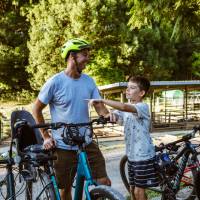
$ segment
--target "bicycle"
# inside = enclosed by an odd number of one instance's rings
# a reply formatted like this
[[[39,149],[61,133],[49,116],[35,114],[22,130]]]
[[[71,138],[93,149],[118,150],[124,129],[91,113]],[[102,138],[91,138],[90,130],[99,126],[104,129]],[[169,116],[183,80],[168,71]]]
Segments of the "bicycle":
[[[180,198],[181,192],[185,195],[181,199],[188,200],[194,200],[196,197],[200,200],[200,183],[198,183],[200,176],[200,164],[197,157],[198,153],[196,149],[200,146],[199,144],[192,144],[190,140],[195,137],[196,132],[200,130],[200,126],[194,127],[192,132],[184,136],[180,139],[176,141],[169,143],[165,145],[163,144],[156,148],[156,157],[157,161],[156,166],[160,179],[160,186],[155,188],[148,188],[149,190],[154,191],[160,193],[160,198],[163,200],[175,200]],[[127,157],[126,155],[121,158],[120,163],[120,174],[123,182],[128,192],[129,192],[129,185],[127,177]],[[189,195],[185,194],[189,192]],[[178,150],[181,148],[179,152]]]
[[[24,111],[14,111],[11,116],[11,129],[12,135],[8,157],[0,161],[0,165],[2,163],[7,170],[5,178],[0,183],[0,189],[6,187],[5,191],[1,191],[1,196],[5,199],[17,200],[16,198],[29,200],[36,199],[46,199],[53,200],[60,199],[58,188],[56,191],[56,183],[52,164],[52,160],[56,159],[56,157],[52,155],[52,153],[48,151],[44,151],[38,143],[39,143],[35,134],[27,123],[28,122],[34,123],[32,116],[29,112],[22,110]],[[15,144],[16,150],[15,155],[13,155],[13,144]],[[17,171],[17,175],[13,174],[13,170]],[[16,189],[19,184],[21,184],[21,186],[18,190]],[[24,121],[25,119],[28,121]]]
[[[85,148],[86,138],[88,139],[85,135],[81,135],[80,130],[83,126],[87,131],[89,128],[90,132],[86,131],[85,132],[89,138],[93,138],[93,124],[105,124],[106,122],[105,118],[101,117],[97,119],[93,119],[91,122],[83,123],[79,123],[75,124],[71,123],[69,124],[60,122],[56,123],[38,124],[30,127],[34,128],[38,128],[53,129],[55,130],[63,127],[63,140],[68,144],[73,145],[77,145],[78,147],[77,155],[78,161],[76,180],[75,186],[74,199],[75,200],[81,200],[83,196],[83,189],[85,194],[85,198],[88,200],[106,199],[115,200],[125,200],[125,198],[119,192],[108,186],[103,185],[99,185],[94,181],[92,177],[91,172],[87,158],[87,153],[86,155]]]
[[[40,134],[39,130],[34,130],[29,126],[36,124],[31,114],[28,111],[22,110],[20,111],[14,111],[11,116],[11,122],[12,134],[15,139],[16,148],[17,154],[19,157],[19,165],[18,163],[20,169],[23,174],[27,187],[26,188],[26,192],[25,196],[26,200],[30,200],[35,199],[37,200],[42,199],[56,200],[56,199],[60,200],[60,196],[59,191],[56,184],[55,173],[54,175],[53,165],[52,161],[56,159],[52,151],[48,151],[44,150],[42,145],[43,141]]]

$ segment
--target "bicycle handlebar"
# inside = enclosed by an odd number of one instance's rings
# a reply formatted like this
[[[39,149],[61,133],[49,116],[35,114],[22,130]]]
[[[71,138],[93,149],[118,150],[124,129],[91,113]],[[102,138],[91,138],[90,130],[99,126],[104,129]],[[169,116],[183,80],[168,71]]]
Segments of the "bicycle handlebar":
[[[110,122],[110,118],[104,118],[103,116],[99,116],[101,117],[94,119],[89,122],[81,123],[68,123],[60,122],[52,123],[48,123],[40,124],[32,125],[31,128],[42,128],[53,129],[55,130],[66,126],[71,127],[77,127],[88,126],[94,124],[94,123],[99,124],[105,124],[109,122]]]
[[[155,146],[156,152],[161,151],[165,149],[172,150],[174,148],[176,148],[176,144],[183,142],[186,142],[195,137],[196,132],[199,131],[200,131],[200,125],[196,126],[194,126],[193,129],[194,130],[190,133],[186,135],[185,135],[180,139],[170,143],[166,144],[162,144],[162,146]]]

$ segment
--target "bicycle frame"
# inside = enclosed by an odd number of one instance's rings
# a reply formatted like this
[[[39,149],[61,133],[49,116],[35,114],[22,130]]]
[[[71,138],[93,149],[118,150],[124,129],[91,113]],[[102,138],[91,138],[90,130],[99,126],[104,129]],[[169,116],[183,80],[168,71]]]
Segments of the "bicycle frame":
[[[57,200],[61,200],[61,199],[58,187],[56,181],[55,177],[56,176],[52,175],[50,177],[51,180],[55,191],[56,197]]]
[[[171,181],[167,181],[167,178],[165,179],[167,182],[167,185],[171,187],[174,191],[178,191],[180,186],[180,182],[185,184],[186,185],[192,185],[192,179],[183,174],[191,171],[191,169],[195,168],[200,165],[198,164],[193,161],[189,167],[186,167],[190,154],[194,155],[196,153],[195,146],[193,143],[192,145],[190,141],[187,141],[185,146],[177,155],[174,159],[176,162],[181,158],[179,165],[179,167],[175,177],[174,178],[173,186],[170,182]],[[149,189],[156,192],[162,193],[163,191],[157,188],[153,188],[155,187]]]
[[[77,172],[76,185],[75,189],[74,200],[81,200],[83,195],[83,190],[84,188],[86,198],[87,200],[91,200],[91,198],[89,192],[89,186],[93,185],[96,186],[97,186],[97,184],[93,179],[92,177],[90,168],[88,163],[87,156],[86,152],[82,150],[79,150],[78,153],[78,161]],[[84,187],[84,183],[85,181],[85,185]]]
[[[190,153],[190,149],[189,151],[187,148],[186,146],[180,153],[181,156],[182,154],[182,159],[181,159],[177,173],[175,177],[173,185],[173,188],[176,192],[179,188],[179,187],[182,177],[184,173],[184,170],[186,166]],[[178,154],[177,157],[179,156]]]
[[[89,191],[89,186],[97,186],[98,184],[93,180],[91,172],[87,158],[87,155],[85,151],[83,150],[79,150],[77,154],[78,154],[78,160],[77,173],[75,191],[73,200],[82,200],[83,192],[84,189],[85,195],[87,200],[91,200],[91,199]],[[60,196],[57,184],[55,178],[56,177],[52,174],[51,178],[56,195],[56,199],[59,200],[60,200]],[[47,184],[46,188],[48,186]]]
[[[57,200],[61,200],[61,199],[58,187],[55,176],[54,171],[50,162],[52,161],[48,161],[48,168],[47,173],[49,174],[51,181],[51,182],[53,185],[54,190],[56,197]]]
[[[186,147],[176,156],[175,160],[177,160],[182,156],[183,156],[181,160],[180,167],[176,176],[175,179],[174,187],[177,188],[177,185],[181,184],[179,183],[181,182],[185,184],[186,185],[192,185],[192,179],[188,177],[185,175],[184,174],[190,171],[195,168],[199,167],[199,161],[197,164],[196,153],[197,153],[195,149],[196,146],[200,146],[199,145],[195,145],[188,141],[186,144]],[[190,154],[195,155],[195,159],[192,159],[192,164],[191,162],[187,168],[186,165],[188,161]],[[183,169],[180,169],[181,168]]]

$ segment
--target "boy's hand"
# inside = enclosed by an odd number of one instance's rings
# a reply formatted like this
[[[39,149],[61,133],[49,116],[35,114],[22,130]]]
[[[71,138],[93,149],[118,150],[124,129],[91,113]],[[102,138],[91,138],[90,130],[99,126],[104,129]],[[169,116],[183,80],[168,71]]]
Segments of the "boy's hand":
[[[117,122],[118,118],[118,116],[111,111],[110,114],[110,122]]]

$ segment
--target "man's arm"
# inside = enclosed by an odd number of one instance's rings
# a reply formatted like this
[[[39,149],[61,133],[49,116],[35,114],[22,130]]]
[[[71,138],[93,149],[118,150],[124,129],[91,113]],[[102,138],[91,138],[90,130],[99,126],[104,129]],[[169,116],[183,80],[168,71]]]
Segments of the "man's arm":
[[[45,123],[45,121],[43,116],[42,111],[46,106],[46,104],[44,104],[38,99],[37,98],[33,107],[33,115],[36,121],[36,123]],[[52,148],[55,144],[55,142],[51,136],[48,131],[42,128],[40,130],[42,136],[44,140],[44,146],[47,150],[48,149]]]

